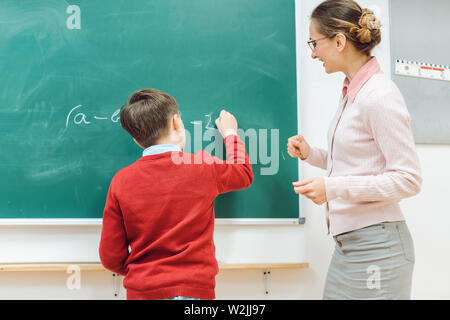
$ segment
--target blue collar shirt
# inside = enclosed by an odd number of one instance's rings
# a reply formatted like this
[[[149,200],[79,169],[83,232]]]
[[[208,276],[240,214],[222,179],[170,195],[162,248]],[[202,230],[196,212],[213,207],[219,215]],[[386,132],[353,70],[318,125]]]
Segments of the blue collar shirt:
[[[169,152],[181,152],[182,150],[178,146],[170,144],[161,144],[157,145],[153,145],[147,148],[143,151],[143,157],[145,156],[159,154]]]

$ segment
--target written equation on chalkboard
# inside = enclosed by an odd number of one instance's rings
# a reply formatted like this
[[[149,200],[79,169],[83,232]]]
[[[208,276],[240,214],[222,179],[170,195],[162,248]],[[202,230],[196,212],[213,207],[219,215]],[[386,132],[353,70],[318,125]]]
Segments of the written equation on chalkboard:
[[[83,105],[77,105],[70,110],[66,116],[65,127],[68,128],[70,124],[77,125],[89,125],[96,121],[110,121],[114,123],[119,122],[120,118],[120,113],[121,109],[119,108],[114,111],[111,115],[107,115],[103,114],[99,115],[98,114],[94,115],[88,115],[85,111],[84,113]],[[215,130],[217,129],[212,126],[212,114],[205,115],[207,120],[206,125],[206,129]],[[194,125],[202,125],[202,121],[191,121],[190,123]]]
[[[67,129],[70,124],[80,125],[84,124],[85,125],[89,125],[96,121],[111,121],[115,123],[119,122],[120,116],[120,108],[114,111],[111,115],[107,116],[103,115],[95,115],[89,116],[84,112],[81,111],[82,105],[78,105],[71,109],[66,117],[66,121],[65,125]]]

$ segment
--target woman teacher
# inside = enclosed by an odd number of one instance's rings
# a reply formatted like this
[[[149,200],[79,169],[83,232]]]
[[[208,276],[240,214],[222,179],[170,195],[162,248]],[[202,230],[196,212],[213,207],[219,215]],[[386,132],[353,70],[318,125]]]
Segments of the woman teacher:
[[[288,153],[312,165],[326,170],[326,176],[294,182],[294,192],[305,196],[320,205],[326,202],[326,218],[329,232],[333,235],[336,244],[329,268],[323,295],[323,299],[410,299],[412,276],[415,258],[413,242],[399,204],[401,199],[413,196],[419,193],[422,181],[419,162],[410,125],[410,116],[401,93],[389,77],[382,73],[376,58],[371,55],[371,51],[381,40],[380,22],[370,10],[361,8],[356,2],[349,0],[332,0],[321,3],[312,13],[310,25],[310,40],[308,44],[312,51],[312,58],[322,60],[326,73],[342,72],[346,75],[337,111],[328,129],[328,150],[310,147],[302,135],[298,135],[288,139]]]

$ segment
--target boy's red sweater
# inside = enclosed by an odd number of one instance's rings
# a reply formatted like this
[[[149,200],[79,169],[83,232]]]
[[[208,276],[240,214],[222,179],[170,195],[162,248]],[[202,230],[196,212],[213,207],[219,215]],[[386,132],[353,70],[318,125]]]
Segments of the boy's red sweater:
[[[215,256],[215,248],[213,240],[214,222],[214,201],[218,194],[249,187],[253,180],[252,168],[243,143],[237,135],[230,135],[224,140],[227,153],[226,163],[204,151],[199,152],[194,155],[177,152],[170,152],[142,157],[133,164],[119,171],[111,181],[103,216],[103,221],[99,251],[101,262],[107,269],[125,276],[123,284],[127,291],[127,299],[159,299],[182,296],[204,299],[215,299],[215,277],[218,272],[218,266]]]

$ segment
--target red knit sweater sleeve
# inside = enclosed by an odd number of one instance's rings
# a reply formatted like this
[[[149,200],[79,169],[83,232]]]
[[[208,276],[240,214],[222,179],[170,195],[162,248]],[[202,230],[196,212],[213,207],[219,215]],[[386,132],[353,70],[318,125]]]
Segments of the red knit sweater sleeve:
[[[224,140],[226,151],[226,161],[217,161],[214,166],[217,179],[216,178],[219,194],[242,189],[249,187],[253,181],[253,173],[249,158],[245,148],[245,145],[237,135],[229,135]]]
[[[109,189],[103,215],[103,219],[100,244],[99,247],[99,254],[101,262],[105,268],[115,273],[126,275],[127,271],[124,264],[129,254],[128,248],[129,244],[126,234],[122,213],[118,202],[114,195],[113,189],[114,181],[113,178]]]

